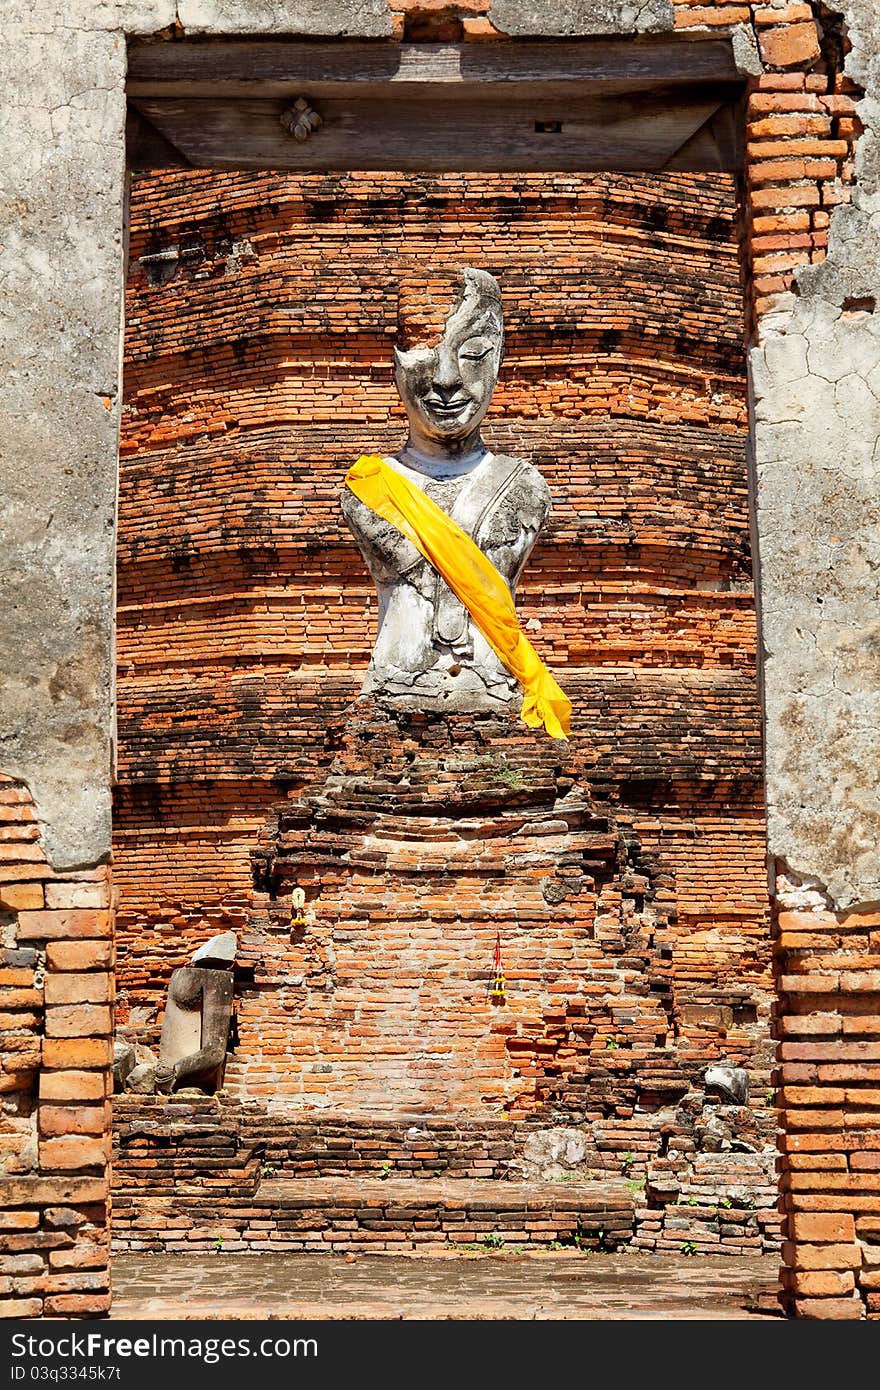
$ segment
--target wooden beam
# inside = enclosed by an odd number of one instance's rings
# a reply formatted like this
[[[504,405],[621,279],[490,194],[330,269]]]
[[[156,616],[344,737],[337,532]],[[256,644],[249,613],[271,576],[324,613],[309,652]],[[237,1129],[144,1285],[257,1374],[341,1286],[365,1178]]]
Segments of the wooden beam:
[[[362,94],[316,101],[323,125],[303,144],[292,138],[280,123],[285,103],[276,101],[213,99],[136,99],[137,109],[197,167],[320,170],[400,170],[406,172],[499,171],[651,171],[668,167],[713,170],[733,167],[711,133],[690,146],[691,139],[718,113],[720,104],[716,87],[687,90],[667,89],[601,98],[539,96],[533,99],[442,99],[430,92],[398,94],[394,101],[382,102]]]
[[[576,42],[504,42],[456,45],[365,43],[309,44],[279,40],[191,40],[130,43],[128,58],[128,91],[134,97],[287,96],[304,89],[306,95],[335,95],[337,89],[438,85],[447,90],[489,86],[514,90],[548,84],[573,84],[576,88],[627,90],[662,85],[740,84],[729,40],[665,36],[645,39],[587,40]]]
[[[190,167],[190,162],[174,144],[129,103],[126,116],[126,146],[127,166],[132,172],[160,168]]]

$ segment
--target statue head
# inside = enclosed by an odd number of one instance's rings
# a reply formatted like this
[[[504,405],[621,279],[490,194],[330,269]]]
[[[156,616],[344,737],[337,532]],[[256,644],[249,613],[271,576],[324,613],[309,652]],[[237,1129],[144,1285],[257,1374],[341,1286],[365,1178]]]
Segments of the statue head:
[[[417,283],[411,280],[402,282],[399,303],[399,337],[395,352],[395,380],[410,422],[410,443],[429,453],[466,454],[474,447],[496,383],[503,352],[503,322],[500,289],[493,275],[467,266],[453,277],[424,277]]]

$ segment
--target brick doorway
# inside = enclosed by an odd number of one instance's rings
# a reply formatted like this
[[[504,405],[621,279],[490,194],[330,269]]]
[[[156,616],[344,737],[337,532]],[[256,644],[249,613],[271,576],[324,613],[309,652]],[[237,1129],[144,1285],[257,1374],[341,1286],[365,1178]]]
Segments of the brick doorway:
[[[115,862],[120,892],[117,1020],[125,1035],[155,1046],[167,974],[206,933],[234,926],[243,939],[238,1046],[228,1066],[220,1149],[250,1133],[270,1177],[407,1175],[413,1166],[431,1176],[531,1173],[630,1182],[636,1202],[652,1202],[639,1227],[641,1249],[769,1250],[775,1231],[769,1025],[771,993],[747,520],[745,372],[738,248],[736,109],[743,91],[728,48],[716,43],[683,54],[680,45],[502,46],[490,54],[404,49],[400,60],[359,47],[302,51],[255,45],[134,49],[131,56],[132,241],[120,524],[120,782],[117,788]],[[597,886],[576,904],[561,877],[492,887],[493,863],[466,909],[454,867],[435,865],[413,888],[402,842],[389,877],[300,872],[315,924],[295,939],[283,880],[252,888],[250,859],[274,801],[303,796],[334,755],[325,735],[356,694],[375,620],[370,587],[333,508],[344,461],[367,447],[391,450],[402,425],[388,377],[398,273],[429,258],[487,266],[500,276],[507,308],[507,359],[489,429],[497,447],[536,458],[552,483],[558,516],[521,585],[521,609],[578,690],[591,787],[612,788],[614,834],[600,847],[602,815],[594,815]],[[137,1249],[144,1151],[138,1116],[165,1120],[162,1103],[118,1099],[117,1240]],[[732,1112],[700,1102],[705,1068],[718,1061],[748,1066],[754,1091],[744,1133],[725,1131]],[[497,930],[502,930],[511,998],[503,1019],[487,1006],[483,979]],[[650,884],[644,933],[608,926],[622,894],[636,913],[628,882]],[[570,1140],[578,1125],[591,1135],[581,1168],[522,1156]],[[292,141],[281,119],[299,94],[325,121],[305,142]],[[144,171],[185,160],[223,166],[293,162],[295,173]],[[417,114],[435,137],[413,154],[400,125]],[[706,1149],[697,1165],[675,1161],[678,1144]],[[474,119],[490,134],[478,150],[466,132]],[[300,65],[320,74],[304,87],[288,76]],[[581,165],[650,171],[586,175]],[[172,1135],[177,1172],[192,1160]],[[701,1213],[683,1224],[681,1202]]]

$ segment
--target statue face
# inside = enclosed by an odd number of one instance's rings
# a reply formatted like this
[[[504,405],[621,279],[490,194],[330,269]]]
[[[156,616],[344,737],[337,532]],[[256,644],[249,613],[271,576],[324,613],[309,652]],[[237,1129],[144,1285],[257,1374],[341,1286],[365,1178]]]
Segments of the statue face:
[[[413,440],[417,444],[420,437],[451,447],[473,439],[488,408],[498,375],[503,350],[503,328],[497,303],[489,303],[469,285],[463,301],[447,320],[441,339],[434,347],[420,347],[407,351],[395,350],[395,380],[409,418]]]

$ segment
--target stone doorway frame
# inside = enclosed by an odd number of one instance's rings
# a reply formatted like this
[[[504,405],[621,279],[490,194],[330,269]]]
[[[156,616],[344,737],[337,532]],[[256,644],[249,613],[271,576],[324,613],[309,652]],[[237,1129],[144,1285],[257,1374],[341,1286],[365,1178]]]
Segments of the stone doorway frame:
[[[96,1315],[109,1309],[107,1266],[113,903],[109,862],[114,723],[113,652],[115,517],[124,259],[126,46],[147,36],[397,42],[448,39],[447,22],[464,42],[678,35],[683,43],[726,42],[746,89],[744,144],[751,399],[752,515],[761,644],[770,881],[777,960],[781,1199],[787,1225],[783,1273],[788,1311],[803,1317],[857,1318],[880,1309],[880,967],[880,808],[876,782],[880,689],[874,658],[880,455],[880,327],[874,312],[880,287],[880,17],[873,0],[692,4],[690,0],[559,0],[541,7],[528,0],[451,2],[433,21],[427,0],[290,0],[49,0],[38,8],[15,0],[2,62],[10,159],[0,178],[5,222],[0,261],[7,289],[8,325],[0,349],[5,370],[0,431],[11,466],[3,545],[12,573],[2,636],[10,676],[0,696],[0,803],[13,832],[0,852],[0,901],[8,948],[39,964],[28,1035],[3,1086],[38,1085],[30,1169],[0,1178],[0,1192],[40,1269],[11,1292],[14,1315]],[[57,1261],[47,1212],[61,1205],[83,1217],[70,1259]]]

